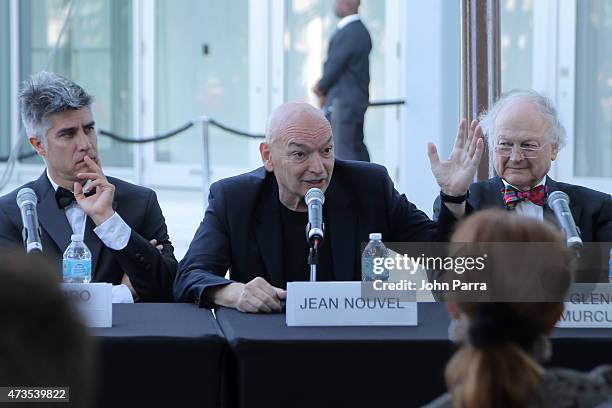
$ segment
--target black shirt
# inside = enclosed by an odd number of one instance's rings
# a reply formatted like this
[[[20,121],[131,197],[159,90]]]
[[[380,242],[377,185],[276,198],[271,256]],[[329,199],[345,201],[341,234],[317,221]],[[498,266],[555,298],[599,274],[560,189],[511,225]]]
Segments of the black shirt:
[[[308,216],[307,212],[299,212],[291,211],[281,203],[280,206],[281,210],[280,212],[283,247],[283,269],[286,282],[299,281],[308,281],[310,277],[310,268],[307,262],[309,249],[306,240],[306,226],[308,222]],[[333,270],[333,264],[330,241],[327,229],[325,232],[326,237],[323,243],[319,248],[319,263],[317,267],[317,281],[332,281],[336,279]]]

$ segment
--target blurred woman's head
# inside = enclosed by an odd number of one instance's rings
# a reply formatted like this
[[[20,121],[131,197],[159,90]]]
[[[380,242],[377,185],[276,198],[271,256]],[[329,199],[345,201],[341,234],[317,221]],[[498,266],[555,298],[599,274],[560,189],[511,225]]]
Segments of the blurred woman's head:
[[[466,329],[462,339],[464,343],[448,364],[446,370],[446,380],[455,407],[517,407],[527,405],[540,385],[541,368],[534,357],[539,346],[552,329],[563,311],[563,302],[550,302],[453,302],[448,305],[449,311],[454,318],[465,321]],[[545,243],[545,253],[538,249],[540,258],[557,256],[562,260],[566,255],[563,238],[554,227],[530,218],[500,210],[486,210],[477,213],[462,222],[452,237],[452,242],[518,243],[522,242]],[[534,254],[517,259],[516,247],[508,243],[512,254],[498,262],[488,265],[488,272],[494,282],[497,275],[517,275],[521,280],[542,275],[545,262],[533,262],[528,258]],[[571,281],[571,274],[567,263],[555,265],[554,276],[547,274],[556,281],[554,285],[565,293]],[[493,286],[493,291],[502,292],[505,288]],[[496,299],[496,293],[489,293],[489,299]],[[518,267],[514,259],[523,266]]]

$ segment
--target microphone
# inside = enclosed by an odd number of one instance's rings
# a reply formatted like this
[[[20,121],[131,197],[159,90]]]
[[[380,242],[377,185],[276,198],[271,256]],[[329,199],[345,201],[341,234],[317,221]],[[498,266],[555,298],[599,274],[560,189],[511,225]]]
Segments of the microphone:
[[[561,191],[555,191],[548,195],[547,204],[554,212],[558,222],[565,234],[567,247],[578,251],[583,245],[583,243],[569,207],[570,200],[567,194]]]
[[[23,226],[22,235],[24,243],[27,253],[37,252],[41,254],[43,249],[41,242],[37,213],[37,197],[34,191],[30,188],[23,188],[18,191],[16,199],[17,204],[21,211],[21,217]]]
[[[317,246],[323,242],[324,238],[323,208],[323,206],[325,199],[324,193],[318,188],[310,188],[306,194],[304,199],[308,209],[308,223],[306,229],[306,235],[308,243],[312,247],[316,239]]]

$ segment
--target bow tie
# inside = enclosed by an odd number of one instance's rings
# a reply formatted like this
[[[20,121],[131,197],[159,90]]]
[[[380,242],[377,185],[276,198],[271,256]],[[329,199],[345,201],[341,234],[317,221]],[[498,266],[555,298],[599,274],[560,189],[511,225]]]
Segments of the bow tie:
[[[541,185],[527,191],[520,191],[510,186],[501,190],[505,204],[508,209],[513,209],[522,201],[530,201],[539,206],[545,206],[548,191],[548,187],[544,185]]]
[[[64,209],[69,206],[76,201],[74,194],[70,191],[62,187],[58,187],[55,193],[55,196],[57,203],[59,209]],[[84,194],[87,198],[95,193],[95,189]]]

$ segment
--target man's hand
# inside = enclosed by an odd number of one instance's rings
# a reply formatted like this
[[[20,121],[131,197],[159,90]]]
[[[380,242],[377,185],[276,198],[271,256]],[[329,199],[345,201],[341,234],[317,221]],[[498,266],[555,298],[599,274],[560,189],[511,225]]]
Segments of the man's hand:
[[[428,154],[432,172],[443,193],[452,196],[460,196],[466,193],[475,176],[484,148],[483,134],[481,128],[476,120],[473,121],[468,132],[466,128],[466,119],[460,121],[458,132],[453,150],[447,161],[440,161],[436,147],[433,143],[428,143]]]
[[[163,245],[157,245],[157,241],[156,239],[152,239],[148,242],[152,243],[150,244],[155,247],[159,252],[161,255],[163,252]]]
[[[78,204],[83,210],[94,222],[98,226],[100,225],[114,214],[112,204],[114,196],[115,188],[107,179],[98,165],[89,157],[85,155],[84,160],[91,172],[83,173],[78,173],[77,178],[85,180],[92,180],[88,187],[88,191],[92,190],[96,187],[96,193],[88,197],[84,196],[83,186],[78,182],[74,182],[74,195]]]
[[[234,308],[242,312],[257,313],[267,313],[278,312],[282,311],[281,300],[286,299],[286,291],[282,289],[274,287],[261,277],[257,277],[246,284],[236,282],[217,288],[212,288],[209,297],[210,301],[218,305]]]
[[[320,108],[321,106],[322,108],[325,104],[326,98],[322,91],[320,89],[318,83],[312,87],[312,89],[313,93],[318,96]]]

